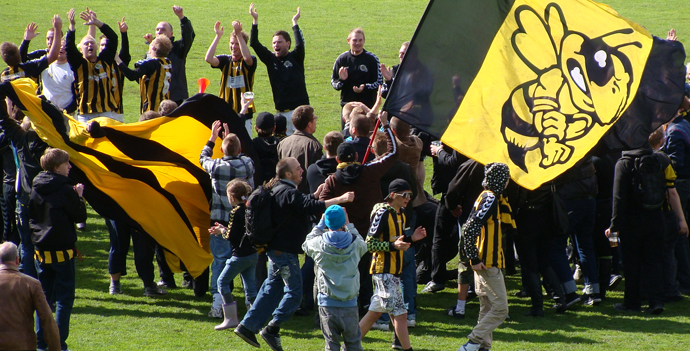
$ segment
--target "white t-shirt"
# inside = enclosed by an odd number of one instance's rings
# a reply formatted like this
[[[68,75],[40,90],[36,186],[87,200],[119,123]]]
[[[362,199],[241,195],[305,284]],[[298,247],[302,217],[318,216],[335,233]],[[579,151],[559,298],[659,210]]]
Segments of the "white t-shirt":
[[[46,98],[62,109],[66,108],[73,100],[72,83],[74,80],[74,75],[68,63],[59,64],[57,61],[49,65],[49,67],[41,73],[42,85],[42,93]]]

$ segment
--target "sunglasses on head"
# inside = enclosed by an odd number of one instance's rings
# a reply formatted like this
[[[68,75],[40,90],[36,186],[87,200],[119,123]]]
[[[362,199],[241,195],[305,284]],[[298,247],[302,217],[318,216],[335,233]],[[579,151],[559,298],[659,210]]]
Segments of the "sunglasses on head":
[[[397,196],[401,197],[405,199],[410,199],[412,195],[412,193],[408,192],[404,193],[393,193]]]

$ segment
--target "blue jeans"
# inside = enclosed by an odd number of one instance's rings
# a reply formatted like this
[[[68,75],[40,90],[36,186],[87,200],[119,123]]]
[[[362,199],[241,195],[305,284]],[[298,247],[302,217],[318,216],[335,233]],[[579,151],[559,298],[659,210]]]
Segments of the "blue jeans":
[[[302,281],[299,263],[298,256],[294,254],[271,250],[267,252],[269,260],[268,277],[263,283],[254,303],[242,320],[241,325],[256,334],[261,329],[272,314],[273,318],[270,323],[271,325],[278,326],[289,319],[299,307],[302,299]]]
[[[32,233],[29,224],[29,194],[20,189],[17,195],[17,201],[16,208],[18,223],[17,227],[21,239],[21,243],[20,247],[21,251],[21,260],[19,268],[23,273],[35,278],[38,278],[36,267],[36,263],[34,261],[34,246],[31,237]]]
[[[584,276],[585,288],[585,293],[592,294],[600,292],[597,258],[594,250],[593,237],[596,212],[596,199],[590,199],[570,200],[564,199],[563,203],[568,213],[571,235],[575,241],[582,271]]]
[[[75,264],[74,259],[71,259],[63,262],[49,264],[43,263],[38,263],[38,278],[41,283],[49,305],[52,307],[56,301],[56,314],[55,318],[59,331],[62,351],[67,349],[66,339],[69,337],[69,330],[70,318],[75,298],[76,283],[75,282]],[[47,349],[47,344],[44,338],[43,331],[39,318],[36,315],[36,321],[37,343],[39,349]]]
[[[226,265],[226,261],[232,258],[232,251],[230,242],[221,236],[211,235],[210,238],[210,247],[213,258],[211,265],[211,291],[214,295],[219,292],[217,283],[220,275]]]
[[[228,303],[232,301],[232,299],[226,299],[225,296],[231,297],[232,292],[230,282],[239,274],[241,275],[245,296],[245,303],[248,305],[255,300],[257,293],[255,273],[259,254],[255,253],[249,256],[241,257],[233,256],[227,260],[224,268],[220,274],[217,281],[218,291],[224,298],[224,303]]]

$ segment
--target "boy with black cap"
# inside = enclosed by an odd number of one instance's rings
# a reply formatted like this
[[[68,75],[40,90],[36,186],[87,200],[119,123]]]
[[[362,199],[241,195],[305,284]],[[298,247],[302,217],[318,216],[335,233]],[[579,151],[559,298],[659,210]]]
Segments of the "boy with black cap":
[[[331,205],[325,212],[320,221],[308,236],[302,246],[305,253],[314,259],[317,268],[318,300],[320,323],[323,334],[326,341],[326,350],[340,350],[340,344],[341,334],[346,348],[352,351],[363,350],[361,343],[361,334],[358,324],[358,317],[357,297],[359,290],[359,276],[358,265],[360,258],[367,252],[367,246],[357,230],[349,220],[346,211],[339,205]]]
[[[275,119],[275,127],[274,136],[280,141],[281,141],[287,137],[287,121],[286,117],[282,115],[278,115]]]
[[[252,141],[261,165],[261,172],[258,183],[259,185],[275,177],[275,170],[278,160],[277,147],[279,139],[273,135],[276,129],[275,116],[268,112],[262,112],[257,115],[255,129],[258,136]]]
[[[422,239],[427,236],[424,227],[418,227],[411,236],[405,236],[406,217],[404,213],[404,207],[407,206],[412,196],[411,186],[405,180],[397,179],[391,182],[388,189],[388,195],[385,199],[386,202],[377,204],[373,209],[370,229],[366,241],[368,249],[373,254],[370,269],[374,287],[374,293],[371,299],[369,310],[359,323],[363,338],[370,329],[374,322],[385,312],[390,314],[394,329],[393,349],[412,350],[407,327],[407,308],[402,295],[400,281],[404,251],[410,247],[411,243]]]
[[[468,258],[475,273],[475,289],[480,301],[480,309],[478,323],[468,337],[468,342],[461,346],[457,351],[472,351],[491,350],[493,330],[502,324],[508,314],[508,304],[505,283],[501,270],[505,265],[505,257],[503,251],[503,242],[502,225],[507,225],[515,228],[515,222],[512,218],[510,205],[507,200],[502,194],[507,186],[510,179],[510,172],[508,166],[502,163],[490,163],[485,166],[485,175],[482,185],[485,190],[480,194],[476,201],[467,221],[462,229],[464,256]]]

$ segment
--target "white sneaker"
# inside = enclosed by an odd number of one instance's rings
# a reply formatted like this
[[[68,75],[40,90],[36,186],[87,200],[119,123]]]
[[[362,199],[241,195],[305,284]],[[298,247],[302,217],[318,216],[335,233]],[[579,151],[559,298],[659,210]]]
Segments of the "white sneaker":
[[[220,319],[223,318],[223,313],[222,308],[213,308],[209,311],[208,316],[208,317],[212,318],[216,318]]]
[[[407,327],[409,328],[413,328],[417,326],[417,324],[416,319],[412,319],[408,318],[407,321]]]
[[[379,330],[384,331],[389,331],[389,324],[387,323],[382,323],[376,322],[372,325],[371,329]]]
[[[467,342],[458,349],[458,351],[478,351],[480,348],[480,344],[474,343],[473,343],[470,341]]]

